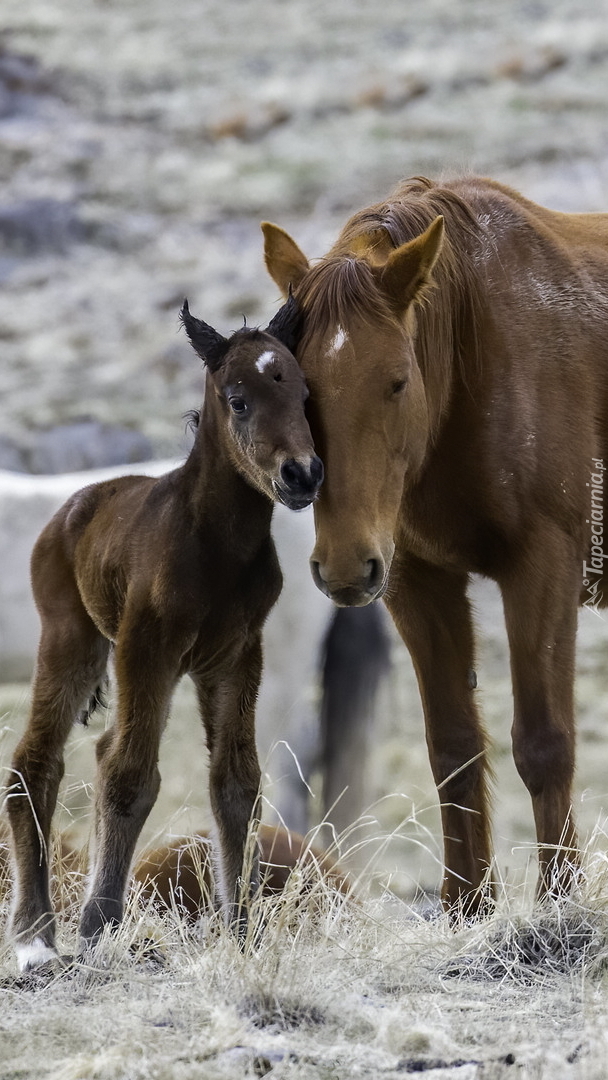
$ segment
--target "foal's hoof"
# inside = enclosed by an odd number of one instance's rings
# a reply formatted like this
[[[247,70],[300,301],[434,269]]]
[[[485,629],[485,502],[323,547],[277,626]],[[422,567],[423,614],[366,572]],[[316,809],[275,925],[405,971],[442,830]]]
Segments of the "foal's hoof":
[[[144,964],[148,969],[155,970],[166,967],[167,963],[167,958],[159,943],[151,938],[145,938],[130,945],[128,950],[130,955],[137,961]]]
[[[48,964],[59,961],[59,955],[55,947],[46,943],[42,937],[35,937],[29,942],[18,942],[14,945],[20,972],[24,974],[38,970]]]
[[[29,991],[40,989],[59,978],[70,977],[74,972],[76,968],[75,958],[70,955],[56,955],[55,957],[33,967],[23,969],[20,975],[14,978],[2,980],[1,987],[9,989]]]
[[[113,900],[99,900],[91,899],[85,905],[81,914],[80,928],[81,948],[86,951],[94,947],[98,942],[106,925],[115,928],[121,923],[123,911],[121,903]]]

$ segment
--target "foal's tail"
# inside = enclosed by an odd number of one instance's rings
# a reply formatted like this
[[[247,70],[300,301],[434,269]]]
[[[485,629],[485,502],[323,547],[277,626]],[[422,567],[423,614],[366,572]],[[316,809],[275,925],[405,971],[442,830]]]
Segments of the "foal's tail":
[[[365,802],[364,785],[369,738],[380,684],[391,668],[390,641],[384,608],[377,602],[364,607],[337,609],[326,636],[322,654],[322,701],[320,713],[320,759],[323,776],[323,811],[339,833],[349,827],[363,811]]]
[[[109,687],[109,679],[106,673],[90,697],[88,702],[84,709],[78,715],[77,722],[86,727],[95,712],[99,708],[106,708],[108,703],[107,698]]]

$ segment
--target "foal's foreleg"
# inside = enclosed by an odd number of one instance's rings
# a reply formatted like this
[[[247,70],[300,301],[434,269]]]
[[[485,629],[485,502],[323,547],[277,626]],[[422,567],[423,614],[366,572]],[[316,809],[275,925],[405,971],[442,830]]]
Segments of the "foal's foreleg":
[[[168,661],[161,648],[152,649],[155,634],[149,625],[143,624],[141,634],[131,634],[127,641],[119,639],[116,650],[117,712],[115,725],[102,736],[97,745],[98,770],[95,815],[95,851],[89,886],[81,917],[80,932],[85,946],[95,943],[106,924],[117,925],[122,919],[129,870],[136,843],[143,825],[156,800],[160,784],[157,761],[161,734],[165,724],[171,697],[178,675],[177,663]]]
[[[249,646],[228,664],[213,681],[196,679],[210,754],[210,798],[219,840],[219,883],[223,902],[229,921],[237,924],[241,936],[245,933],[247,918],[245,907],[249,898],[255,894],[259,886],[259,867],[257,843],[249,854],[246,850],[248,832],[252,821],[259,813],[261,771],[259,766],[255,738],[255,704],[262,671],[261,640],[257,637]]]
[[[539,853],[539,894],[567,892],[579,859],[572,807],[572,788],[575,760],[575,731],[573,694],[578,597],[582,565],[578,562],[572,541],[550,522],[545,522],[537,537],[531,537],[528,547],[501,582],[510,651],[514,702],[512,737],[515,763],[532,799]]]
[[[35,967],[55,956],[55,921],[49,890],[49,845],[51,822],[64,769],[63,754],[66,739],[74,722],[103,678],[108,657],[108,643],[97,631],[80,605],[75,601],[72,617],[63,620],[58,616],[44,626],[38,658],[30,718],[26,731],[15,751],[12,767],[12,778],[7,797],[7,809],[13,835],[14,857],[14,897],[10,931],[15,940],[19,964],[22,969]]]
[[[440,799],[443,830],[445,870],[441,898],[448,909],[457,904],[464,915],[472,915],[485,906],[493,890],[486,877],[491,860],[488,785],[489,766],[486,757],[486,738],[475,702],[474,655],[473,629],[469,603],[466,595],[467,575],[446,572],[412,557],[397,561],[392,570],[387,606],[412,657],[422,697],[430,762]]]

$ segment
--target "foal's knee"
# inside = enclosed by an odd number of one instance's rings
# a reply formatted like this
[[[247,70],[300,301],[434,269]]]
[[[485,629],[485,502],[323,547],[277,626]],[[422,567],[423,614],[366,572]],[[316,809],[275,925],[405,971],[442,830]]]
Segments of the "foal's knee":
[[[107,746],[100,749],[98,744],[98,756],[100,772],[100,790],[102,813],[109,813],[113,816],[143,822],[154,805],[159,791],[161,781],[158,767],[145,762],[137,763],[125,758],[118,748],[114,748],[110,751]]]
[[[24,740],[17,748],[13,758],[10,796],[7,800],[7,810],[10,822],[14,822],[25,814],[32,814],[40,819],[39,823],[43,828],[51,822],[46,822],[47,810],[52,814],[54,806],[48,807],[49,793],[53,800],[64,774],[65,767],[62,755],[50,754],[42,759],[37,753],[33,755]]]

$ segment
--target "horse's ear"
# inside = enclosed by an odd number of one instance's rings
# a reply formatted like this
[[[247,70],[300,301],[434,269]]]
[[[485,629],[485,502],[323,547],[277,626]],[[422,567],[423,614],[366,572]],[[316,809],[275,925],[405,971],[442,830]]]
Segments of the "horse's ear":
[[[209,325],[193,316],[190,312],[187,299],[184,302],[180,314],[181,320],[191,343],[194,349],[204,362],[211,372],[215,372],[220,366],[229,346],[229,341]]]
[[[284,345],[290,352],[295,353],[299,342],[303,325],[302,313],[290,289],[288,300],[275,315],[267,327],[265,332],[273,336]]]
[[[270,275],[281,290],[284,296],[288,296],[290,287],[295,289],[309,269],[308,260],[288,233],[280,227],[269,222],[262,222],[261,226],[264,236],[264,254],[266,266]]]
[[[432,223],[425,232],[414,239],[401,245],[390,253],[386,262],[380,272],[380,287],[398,313],[402,314],[415,298],[419,297],[431,280],[432,271],[441,250],[444,232],[444,219],[440,215]]]

